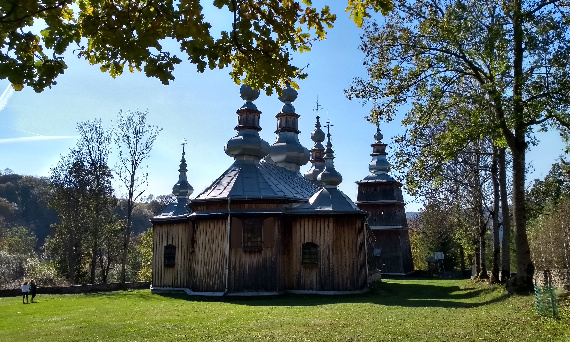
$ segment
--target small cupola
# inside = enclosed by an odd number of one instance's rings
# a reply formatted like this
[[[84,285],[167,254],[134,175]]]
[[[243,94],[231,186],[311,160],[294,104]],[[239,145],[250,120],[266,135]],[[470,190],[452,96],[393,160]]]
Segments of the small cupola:
[[[284,103],[280,113],[276,115],[277,121],[276,140],[270,148],[268,160],[277,165],[293,171],[299,172],[301,166],[306,164],[309,161],[310,155],[308,150],[300,144],[298,137],[299,132],[298,127],[298,120],[300,115],[296,114],[294,106],[291,104],[296,100],[298,93],[288,83],[278,100]]]
[[[233,158],[237,161],[242,160],[249,160],[258,161],[269,153],[269,144],[259,137],[259,132],[261,129],[259,122],[261,113],[253,102],[259,97],[259,90],[255,90],[246,85],[241,85],[240,90],[241,98],[247,102],[237,111],[238,119],[238,124],[235,128],[237,134],[227,142],[225,149],[225,153]]]
[[[342,181],[342,177],[340,173],[335,169],[334,164],[334,152],[332,148],[330,129],[332,125],[328,121],[326,126],[327,130],[327,141],[324,158],[325,160],[325,166],[323,171],[318,175],[317,180],[326,188],[336,188]]]
[[[187,178],[187,166],[185,158],[185,146],[186,142],[185,139],[182,143],[182,156],[179,169],[179,178],[178,182],[174,185],[172,189],[172,193],[176,196],[179,201],[184,200],[187,204],[189,196],[193,193],[193,187],[188,183]]]
[[[316,115],[316,119],[315,130],[311,134],[311,138],[314,143],[313,147],[310,151],[311,157],[310,161],[312,165],[311,169],[304,174],[305,179],[309,180],[316,181],[319,174],[324,170],[325,166],[325,158],[324,160],[325,147],[321,144],[325,139],[325,134],[321,128],[320,117]]]

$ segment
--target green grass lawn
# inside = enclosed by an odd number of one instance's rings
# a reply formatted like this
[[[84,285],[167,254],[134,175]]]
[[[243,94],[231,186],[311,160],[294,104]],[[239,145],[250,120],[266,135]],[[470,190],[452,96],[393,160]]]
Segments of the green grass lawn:
[[[184,295],[152,295],[149,290],[141,290],[79,295],[41,295],[37,297],[38,303],[23,305],[20,297],[0,298],[0,341],[239,341],[243,342],[263,340],[278,341],[570,341],[570,309],[567,301],[560,304],[561,319],[543,318],[535,314],[534,296],[509,296],[502,288],[473,283],[465,280],[385,280],[381,286],[372,293],[356,296],[286,296],[275,298],[231,299],[191,298]]]

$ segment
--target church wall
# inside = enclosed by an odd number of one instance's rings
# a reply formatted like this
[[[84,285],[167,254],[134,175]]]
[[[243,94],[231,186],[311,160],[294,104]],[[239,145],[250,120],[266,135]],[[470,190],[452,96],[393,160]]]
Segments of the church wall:
[[[190,239],[191,227],[191,223],[188,221],[185,222],[167,223],[155,223],[153,226],[153,250],[152,283],[154,287],[187,287],[188,262],[190,251],[187,247]],[[170,267],[165,267],[164,262],[164,250],[166,245],[171,245],[175,246],[175,259],[174,266]]]
[[[285,281],[287,288],[293,290],[340,291],[362,290],[366,285],[366,268],[363,221],[361,217],[322,216],[294,218],[291,223],[290,232],[290,239],[285,238],[284,241],[290,241],[282,267],[288,271]],[[318,265],[302,265],[302,245],[307,242],[318,244]]]
[[[195,232],[192,244],[189,248],[192,252],[190,259],[190,265],[189,272],[186,273],[189,278],[189,286],[192,291],[199,292],[221,292],[225,291],[225,277],[226,257],[227,253],[226,248],[228,239],[227,232],[227,219],[224,218],[220,219],[203,219],[195,221]]]
[[[279,264],[280,244],[275,243],[281,239],[279,235],[280,229],[280,220],[276,217],[269,217],[263,218],[262,233],[262,248],[257,250],[252,250],[244,249],[242,243],[242,236],[243,230],[241,219],[235,217],[232,219],[230,245],[230,266],[228,290],[232,292],[276,292],[281,290],[279,279]]]

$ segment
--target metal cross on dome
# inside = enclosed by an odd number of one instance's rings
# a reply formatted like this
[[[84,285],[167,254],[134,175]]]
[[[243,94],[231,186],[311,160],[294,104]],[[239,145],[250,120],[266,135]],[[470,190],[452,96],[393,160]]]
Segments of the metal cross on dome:
[[[316,107],[312,110],[315,111],[317,112],[318,115],[319,110],[323,108],[322,105],[319,104],[318,96],[317,95]]]
[[[184,138],[183,137],[181,144],[183,148],[183,154],[185,154],[185,148],[184,150],[186,143],[187,145],[187,140]]]
[[[327,136],[330,136],[330,127],[331,127],[335,126],[329,122],[331,121],[327,121],[325,125],[323,126],[327,128]]]

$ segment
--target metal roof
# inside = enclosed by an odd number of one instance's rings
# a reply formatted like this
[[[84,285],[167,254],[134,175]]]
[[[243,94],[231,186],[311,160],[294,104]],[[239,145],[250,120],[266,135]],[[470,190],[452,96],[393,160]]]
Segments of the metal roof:
[[[325,214],[323,213],[338,214],[355,213],[360,214],[364,214],[365,212],[359,209],[350,198],[337,188],[323,188],[311,197],[308,203],[303,204],[291,210],[290,213],[303,213],[305,214],[316,213]]]
[[[159,215],[155,216],[151,219],[152,222],[161,221],[183,220],[188,218],[190,216],[190,212],[187,205],[188,203],[188,199],[179,197],[178,201],[168,204]]]
[[[269,163],[263,160],[259,162],[252,160],[236,160],[226,171],[207,188],[194,199],[193,202],[228,199],[282,199],[307,200],[320,189],[318,186],[302,177],[299,173]]]

